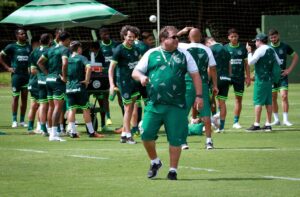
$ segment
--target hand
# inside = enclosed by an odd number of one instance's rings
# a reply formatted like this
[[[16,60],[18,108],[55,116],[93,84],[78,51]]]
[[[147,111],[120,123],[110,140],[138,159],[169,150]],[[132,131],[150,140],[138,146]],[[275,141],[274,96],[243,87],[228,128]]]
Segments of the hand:
[[[203,99],[198,97],[196,97],[194,104],[194,108],[198,111],[202,109],[203,107]]]
[[[141,77],[140,81],[142,86],[146,86],[149,82],[150,81],[148,77],[144,75],[144,76]]]
[[[89,84],[89,81],[85,80],[83,81],[80,82],[80,83],[85,85],[85,88],[87,88]]]
[[[193,27],[186,27],[184,28],[177,33],[178,36],[180,36],[188,33]]]
[[[215,87],[214,85],[213,90],[213,95],[217,95],[219,91],[216,85]]]
[[[248,88],[251,84],[251,78],[250,77],[246,77],[245,79],[245,83]]]
[[[67,82],[67,79],[61,75],[59,75],[61,80],[65,83]]]
[[[250,53],[252,52],[252,48],[247,41],[246,48],[249,54]]]
[[[8,72],[14,73],[15,71],[15,69],[11,67],[9,67],[8,70]]]
[[[290,72],[289,69],[284,69],[286,70],[282,70],[281,76],[285,76],[289,75]]]

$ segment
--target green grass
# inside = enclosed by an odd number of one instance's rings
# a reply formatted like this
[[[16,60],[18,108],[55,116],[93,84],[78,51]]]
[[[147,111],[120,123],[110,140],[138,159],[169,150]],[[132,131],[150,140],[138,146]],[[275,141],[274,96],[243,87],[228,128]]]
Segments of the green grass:
[[[120,125],[122,120],[119,109],[115,101],[111,106],[113,125],[106,133],[106,137],[102,139],[90,139],[86,136],[84,127],[80,126],[81,138],[77,139],[66,138],[67,142],[62,143],[50,142],[44,137],[38,135],[32,136],[26,134],[26,129],[19,128],[11,129],[10,91],[8,87],[0,89],[0,106],[1,110],[0,131],[7,133],[0,136],[0,197],[23,196],[150,196],[218,196],[222,197],[231,196],[264,196],[300,196],[300,146],[299,142],[300,136],[299,112],[300,104],[299,99],[300,85],[291,84],[290,89],[290,121],[296,125],[292,127],[275,127],[273,133],[247,133],[243,130],[232,130],[233,110],[233,101],[232,88],[228,102],[228,114],[225,128],[227,133],[213,135],[216,150],[206,151],[204,147],[205,137],[193,136],[188,138],[190,150],[182,152],[178,174],[179,181],[170,181],[166,180],[169,165],[168,146],[164,132],[161,132],[157,143],[158,153],[164,164],[156,180],[147,180],[146,175],[149,165],[149,161],[140,140],[137,145],[119,144],[119,136],[109,131]],[[246,90],[242,115],[240,122],[245,128],[253,123],[254,113],[251,99],[252,95],[252,86]],[[267,176],[296,178],[296,181],[272,178]],[[77,114],[77,119],[82,122],[81,114]],[[89,156],[93,158],[83,158],[79,156]],[[264,115],[261,122],[265,121]]]
[[[2,85],[6,86],[10,85],[11,81],[11,73],[7,72],[0,72],[0,85],[4,86]]]

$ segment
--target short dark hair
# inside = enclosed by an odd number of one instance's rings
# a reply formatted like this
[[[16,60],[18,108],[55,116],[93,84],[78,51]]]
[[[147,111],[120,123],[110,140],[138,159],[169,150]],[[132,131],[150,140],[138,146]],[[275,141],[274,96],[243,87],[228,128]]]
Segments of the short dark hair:
[[[277,29],[271,28],[268,33],[269,36],[273,35],[277,35],[280,33],[276,30]]]
[[[66,31],[62,31],[59,36],[59,39],[62,41],[64,41],[71,37],[70,33]]]
[[[46,33],[42,34],[40,37],[40,41],[42,45],[48,45],[50,41],[51,37],[50,38],[50,34]]]
[[[123,26],[120,32],[121,39],[123,40],[124,38],[124,36],[126,36],[128,32],[129,31],[135,34],[136,38],[138,36],[138,32],[137,27],[135,27],[130,25],[126,25],[124,26]]]
[[[70,44],[70,48],[72,52],[73,52],[77,51],[80,46],[81,48],[81,43],[78,41],[72,41]]]
[[[101,27],[99,30],[100,35],[101,34],[104,33],[109,32],[109,29],[106,27]]]
[[[150,37],[154,37],[154,35],[152,33],[148,32],[143,32],[141,35],[141,37],[144,41],[144,39],[148,39]]]
[[[162,28],[159,33],[159,40],[161,43],[162,39],[163,38],[168,38],[169,36],[169,31],[173,31],[178,32],[178,29],[174,26],[166,26]]]
[[[204,43],[206,43],[210,40],[214,41],[216,40],[212,37],[207,37],[204,39]]]
[[[228,35],[235,33],[238,34],[238,33],[237,29],[233,28],[232,28],[228,30]]]
[[[19,31],[24,31],[25,33],[25,30],[24,29],[19,27],[19,29],[18,27],[15,31],[15,35],[18,35]]]

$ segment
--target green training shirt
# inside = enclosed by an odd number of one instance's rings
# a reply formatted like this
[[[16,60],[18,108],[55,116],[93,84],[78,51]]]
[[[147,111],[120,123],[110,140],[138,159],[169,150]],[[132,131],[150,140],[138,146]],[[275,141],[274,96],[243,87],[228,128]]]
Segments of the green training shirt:
[[[247,61],[247,51],[245,45],[244,45],[240,43],[239,42],[237,46],[235,46],[230,43],[229,43],[224,46],[230,54],[231,58],[230,61],[232,70],[232,74],[231,77],[235,80],[239,80],[244,82],[245,76],[245,61]]]

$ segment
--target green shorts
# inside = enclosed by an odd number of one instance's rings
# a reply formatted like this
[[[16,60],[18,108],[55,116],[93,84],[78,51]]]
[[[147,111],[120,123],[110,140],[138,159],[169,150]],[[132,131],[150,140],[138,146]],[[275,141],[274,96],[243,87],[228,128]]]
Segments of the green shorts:
[[[13,74],[11,76],[12,92],[13,92],[12,95],[14,96],[18,96],[20,95],[20,91],[23,90],[27,90],[27,88],[29,80],[29,75]]]
[[[29,84],[28,89],[29,90],[31,97],[30,95],[30,99],[34,101],[38,101],[39,99],[39,90],[34,88],[32,88]]]
[[[228,96],[229,87],[230,83],[230,78],[226,76],[224,80],[222,76],[218,79],[218,85],[217,83],[218,89],[219,91],[217,96],[215,97],[218,99],[223,100],[227,100]]]
[[[131,104],[133,98],[138,96],[140,95],[138,87],[137,82],[136,82],[132,79],[124,83],[118,83],[118,86],[120,90],[120,92],[122,99],[124,105]]]
[[[47,95],[47,88],[46,84],[38,84],[39,90],[39,97],[38,101],[41,105],[41,103],[46,103],[48,102]]]
[[[47,83],[46,81],[47,89],[47,96],[48,100],[64,100],[66,89],[66,84],[58,78],[47,78]]]
[[[231,84],[233,87],[235,95],[238,96],[242,97],[244,92],[244,81],[245,81],[244,79],[232,78],[231,80]]]
[[[186,108],[180,108],[175,106],[158,104],[154,105],[148,104],[145,108],[145,112],[142,125],[142,135],[141,137],[143,141],[150,141],[158,139],[158,132],[161,126],[164,124],[165,130],[167,135],[167,139],[170,145],[175,146],[181,146],[186,140],[188,133],[188,122],[186,114]]]
[[[255,106],[257,105],[261,106],[266,105],[272,105],[272,83],[270,82],[266,82],[255,80],[254,84],[254,88],[253,101]]]
[[[89,108],[88,95],[86,91],[84,91],[77,93],[67,94],[67,96],[68,110],[77,109],[87,109]]]
[[[279,82],[280,83],[274,83],[272,87],[272,92],[279,92],[281,90],[288,90],[288,78],[286,77],[282,78],[281,78]]]
[[[199,113],[200,117],[210,117],[211,113],[210,104],[209,89],[208,84],[204,83],[202,85],[203,107]],[[195,92],[194,85],[189,83],[186,86],[186,92],[185,96],[186,100],[187,111],[186,112],[188,117],[191,108],[192,108],[193,105],[195,100]]]

